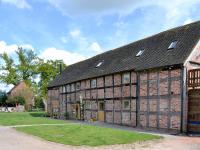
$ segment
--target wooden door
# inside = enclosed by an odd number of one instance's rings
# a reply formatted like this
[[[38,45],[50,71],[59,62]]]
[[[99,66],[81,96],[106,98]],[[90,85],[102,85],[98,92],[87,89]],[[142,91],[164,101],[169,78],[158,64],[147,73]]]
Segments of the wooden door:
[[[188,105],[188,132],[190,133],[197,134],[195,133],[200,134],[200,89],[193,89],[195,90],[190,90],[188,94],[188,100],[189,98]]]
[[[80,104],[74,104],[70,105],[72,106],[72,114],[73,114],[72,118],[76,119],[80,119]]]
[[[104,112],[105,106],[104,101],[99,101],[98,104],[98,120],[104,122]]]

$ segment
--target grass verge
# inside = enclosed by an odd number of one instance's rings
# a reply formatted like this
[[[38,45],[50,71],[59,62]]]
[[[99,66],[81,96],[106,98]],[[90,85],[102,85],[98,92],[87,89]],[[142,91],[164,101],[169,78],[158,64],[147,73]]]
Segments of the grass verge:
[[[110,145],[119,144],[124,144],[138,142],[149,140],[158,139],[162,137],[154,135],[149,134],[145,134],[141,133],[122,130],[107,128],[100,127],[96,126],[82,125],[76,125],[68,124],[64,126],[39,126],[27,127],[23,127],[15,128],[19,131],[25,132],[25,133],[40,137],[46,140],[50,141],[64,144],[69,145],[79,146],[83,145],[92,146]]]
[[[36,112],[32,113],[30,112],[26,112],[24,113],[0,113],[0,125],[8,126],[21,125],[47,124],[66,124],[61,126],[57,125],[52,126],[50,125],[40,126],[16,127],[15,129],[22,132],[36,136],[37,136],[46,140],[58,143],[60,143],[68,145],[81,146],[81,145],[92,146],[110,145],[119,144],[125,144],[129,143],[140,142],[148,140],[158,139],[162,137],[154,135],[149,134],[145,134],[141,133],[122,130],[107,128],[106,128],[95,126],[86,125],[72,124],[66,121],[50,119],[43,117],[44,113],[42,112]]]
[[[23,125],[40,124],[62,124],[67,123],[66,121],[51,119],[44,117],[42,116],[44,116],[44,112],[30,112],[14,113],[2,113],[1,111],[0,116],[0,125],[8,126],[17,125]]]

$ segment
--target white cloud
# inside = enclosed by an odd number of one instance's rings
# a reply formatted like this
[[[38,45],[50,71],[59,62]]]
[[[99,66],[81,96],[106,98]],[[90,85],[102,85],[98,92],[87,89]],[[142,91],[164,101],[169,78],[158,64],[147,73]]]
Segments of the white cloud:
[[[19,48],[17,47],[22,47],[22,48],[34,50],[34,47],[32,45],[28,44],[23,44],[19,45],[13,44],[9,45],[4,41],[0,41],[0,54],[4,53],[5,52],[9,55],[13,55],[11,54],[15,53],[15,51]]]
[[[68,42],[68,38],[64,36],[63,35],[60,39],[62,43],[66,44]]]
[[[34,50],[34,47],[32,45],[28,44],[23,44],[18,46],[21,47],[25,49]]]
[[[75,14],[76,15],[91,13],[110,14],[114,14],[125,15],[129,14],[135,10],[142,7],[149,6],[160,6],[168,10],[170,9],[171,11],[169,15],[174,15],[172,14],[177,12],[173,12],[174,8],[183,6],[190,6],[196,3],[200,2],[199,0],[174,0],[173,2],[166,0],[125,0],[127,1],[121,0],[91,0],[75,0],[71,1],[61,0],[49,0],[49,3],[54,6],[65,15],[71,15]]]
[[[0,90],[7,92],[8,92],[15,86],[13,85],[8,85],[1,83],[0,84],[0,88],[1,86]]]
[[[51,60],[62,60],[68,65],[84,60],[86,58],[82,55],[77,53],[70,52],[65,50],[60,50],[53,47],[49,48],[48,48],[43,51],[39,56],[39,57],[44,59],[46,60],[50,59]]]
[[[79,29],[76,29],[72,30],[69,32],[71,36],[71,37],[75,38],[79,38],[81,35],[81,31]]]
[[[97,54],[104,52],[103,51],[103,50],[99,44],[100,43],[94,42],[88,47],[88,50],[93,51]]]
[[[20,9],[31,9],[31,5],[25,0],[0,0],[1,4],[2,3],[13,5]]]
[[[126,16],[139,9],[148,9],[149,11],[157,7],[161,8],[165,13],[165,14],[162,19],[165,19],[165,23],[164,28],[168,28],[173,27],[177,25],[183,24],[185,18],[189,18],[193,10],[194,6],[196,6],[200,4],[200,0],[173,0],[173,2],[168,0],[125,0],[127,1],[121,0],[75,0],[71,1],[63,0],[48,0],[48,2],[63,14],[71,17],[85,15],[93,15],[96,17],[101,18],[101,16],[117,14],[121,19],[122,16]],[[101,19],[97,19],[97,25],[101,25],[102,21]]]
[[[188,24],[193,22],[194,21],[190,18],[184,21],[184,25]]]
[[[8,44],[4,41],[0,41],[0,54],[4,53],[5,52],[8,54],[12,54],[13,53],[17,50],[18,46],[16,44],[6,45]]]

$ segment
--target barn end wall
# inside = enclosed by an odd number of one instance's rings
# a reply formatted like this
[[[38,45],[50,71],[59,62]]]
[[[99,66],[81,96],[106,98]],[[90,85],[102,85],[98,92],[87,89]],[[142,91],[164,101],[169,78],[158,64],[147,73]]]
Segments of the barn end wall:
[[[182,91],[181,87],[182,83],[182,69],[175,69],[173,70],[157,70],[135,73],[137,72],[132,71],[121,73],[85,80],[67,85],[56,90],[49,90],[49,109],[52,115],[52,108],[59,107],[60,118],[65,118],[66,111],[68,117],[72,119],[81,119],[76,110],[76,105],[80,105],[80,99],[82,99],[84,105],[83,108],[83,119],[86,121],[95,120],[99,120],[98,111],[99,107],[99,102],[103,101],[105,105],[104,114],[104,122],[135,127],[146,129],[150,129],[180,132],[181,130],[181,121]],[[93,88],[93,80],[96,80],[96,86]],[[128,80],[124,81],[125,76],[129,76]],[[79,85],[77,91],[75,85]],[[55,100],[58,103],[53,104]]]

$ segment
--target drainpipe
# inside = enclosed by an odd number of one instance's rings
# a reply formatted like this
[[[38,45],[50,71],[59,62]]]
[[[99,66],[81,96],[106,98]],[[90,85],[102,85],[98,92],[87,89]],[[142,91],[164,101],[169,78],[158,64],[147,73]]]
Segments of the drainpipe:
[[[187,97],[187,92],[188,94],[187,89],[187,68],[186,68],[183,66],[181,70],[181,80],[182,78],[181,87],[182,91],[181,96],[181,128],[180,132],[182,133],[187,132],[187,102],[188,104]]]

